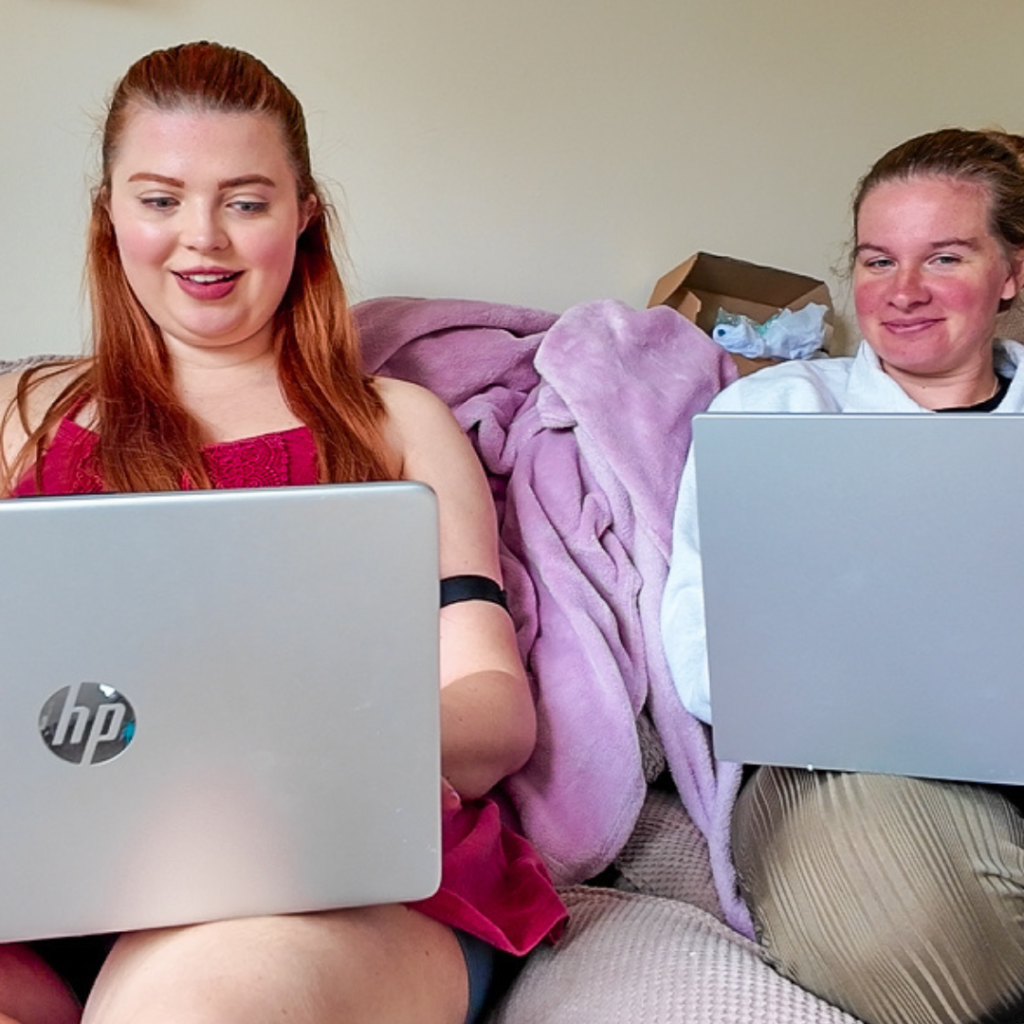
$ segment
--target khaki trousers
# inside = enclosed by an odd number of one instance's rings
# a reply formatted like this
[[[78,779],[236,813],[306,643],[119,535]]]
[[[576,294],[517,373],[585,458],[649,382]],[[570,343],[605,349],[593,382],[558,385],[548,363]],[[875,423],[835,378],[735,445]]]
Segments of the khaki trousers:
[[[758,936],[771,963],[784,975],[868,1024],[947,1024],[1024,1022],[1024,820],[1014,803],[996,788],[891,776],[760,767],[740,791],[733,823],[733,845],[741,888],[753,914]]]

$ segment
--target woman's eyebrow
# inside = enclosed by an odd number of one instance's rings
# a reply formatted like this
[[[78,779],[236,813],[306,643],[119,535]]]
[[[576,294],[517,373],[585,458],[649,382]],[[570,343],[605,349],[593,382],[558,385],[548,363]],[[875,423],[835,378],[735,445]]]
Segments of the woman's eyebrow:
[[[256,184],[276,188],[276,183],[270,178],[260,174],[249,174],[236,177],[220,180],[217,187],[222,190]],[[152,172],[136,172],[128,178],[129,182],[142,181],[152,181],[178,188],[183,188],[185,184],[183,180]]]
[[[864,252],[868,251],[887,254],[888,250],[883,246],[873,243],[865,242],[857,245],[854,250],[854,255],[859,255]]]
[[[129,177],[128,181],[131,182],[147,180],[165,184],[169,186],[180,188],[184,186],[184,182],[178,179],[152,172],[137,172]]]
[[[223,189],[235,188],[248,185],[259,184],[273,188],[277,185],[272,179],[260,174],[250,174],[222,180],[218,182],[218,188]]]
[[[977,251],[980,247],[980,241],[975,238],[966,238],[953,237],[937,240],[928,244],[931,249],[941,249],[959,247]],[[857,245],[854,249],[854,255],[859,255],[863,252],[869,251],[888,255],[889,251],[885,246],[869,242],[865,242]]]
[[[968,239],[958,238],[949,238],[932,243],[934,248],[962,247],[967,249],[976,250],[980,248],[980,242],[975,238]]]

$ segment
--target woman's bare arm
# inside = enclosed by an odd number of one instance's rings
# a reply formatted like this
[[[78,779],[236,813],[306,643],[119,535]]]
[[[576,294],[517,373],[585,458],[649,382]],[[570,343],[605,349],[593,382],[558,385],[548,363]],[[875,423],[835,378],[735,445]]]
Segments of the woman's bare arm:
[[[536,720],[531,691],[519,656],[512,620],[502,607],[478,599],[451,605],[441,610],[440,635],[441,648],[442,770],[462,796],[471,798],[483,794],[524,763],[532,751],[536,735]],[[441,577],[474,573],[501,582],[495,512],[485,474],[469,442],[445,405],[432,394],[414,385],[381,380],[380,385],[389,413],[389,438],[402,459],[402,477],[427,483],[437,494],[439,508]]]

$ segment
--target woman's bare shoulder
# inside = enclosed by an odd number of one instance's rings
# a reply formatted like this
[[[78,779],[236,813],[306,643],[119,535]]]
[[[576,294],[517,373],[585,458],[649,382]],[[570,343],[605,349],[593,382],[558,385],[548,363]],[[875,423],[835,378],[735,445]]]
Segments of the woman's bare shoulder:
[[[447,437],[461,437],[461,431],[447,405],[429,390],[417,384],[396,379],[379,377],[375,379],[375,385],[384,404],[387,415],[386,427],[389,443],[404,462],[410,453],[427,446],[432,447]]]
[[[418,410],[434,407],[447,408],[442,400],[426,388],[413,382],[387,377],[374,377],[373,381],[390,415],[414,414]]]
[[[388,413],[387,430],[389,443],[401,460],[401,477],[430,485],[437,495],[440,512],[441,563],[443,575],[475,573],[501,579],[497,558],[496,521],[489,485],[482,465],[456,418],[442,399],[421,387],[403,382],[388,381],[379,389]]]
[[[6,451],[17,451],[43,418],[47,410],[66,387],[81,374],[85,364],[80,361],[62,363],[42,368],[31,368],[0,374],[0,421],[3,425],[3,442]],[[23,403],[24,415],[13,408],[18,399],[19,388],[26,375],[31,375],[32,385],[24,395]]]

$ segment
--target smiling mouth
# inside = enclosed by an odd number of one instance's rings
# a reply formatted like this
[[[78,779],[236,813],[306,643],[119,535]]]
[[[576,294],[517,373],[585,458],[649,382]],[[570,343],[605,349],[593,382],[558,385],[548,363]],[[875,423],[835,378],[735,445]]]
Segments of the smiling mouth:
[[[937,318],[928,318],[926,319],[918,319],[910,321],[888,321],[883,324],[890,332],[897,334],[914,333],[925,330],[940,322]]]
[[[236,272],[216,273],[185,273],[173,272],[179,279],[199,285],[207,285],[218,284],[234,280],[241,275],[241,271]]]

